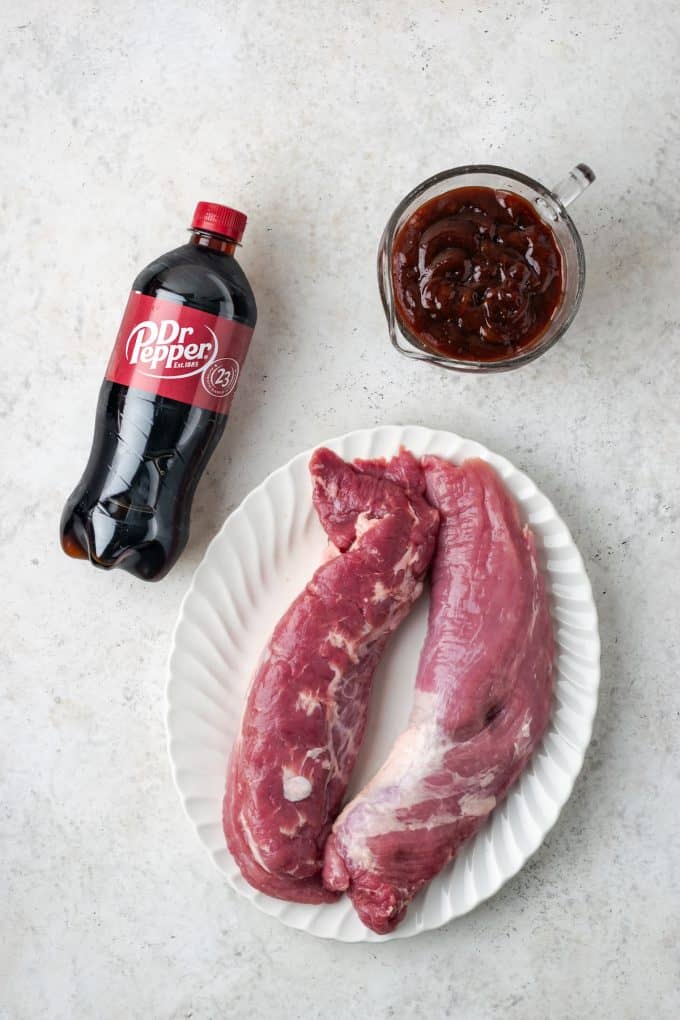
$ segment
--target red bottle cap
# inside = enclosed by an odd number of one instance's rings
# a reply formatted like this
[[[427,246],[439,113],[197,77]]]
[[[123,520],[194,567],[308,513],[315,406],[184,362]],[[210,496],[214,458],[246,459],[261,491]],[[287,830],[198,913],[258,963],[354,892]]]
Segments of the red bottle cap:
[[[192,221],[191,228],[206,231],[224,236],[233,240],[238,243],[242,238],[247,221],[247,216],[238,210],[219,204],[207,202],[199,202],[196,207]]]

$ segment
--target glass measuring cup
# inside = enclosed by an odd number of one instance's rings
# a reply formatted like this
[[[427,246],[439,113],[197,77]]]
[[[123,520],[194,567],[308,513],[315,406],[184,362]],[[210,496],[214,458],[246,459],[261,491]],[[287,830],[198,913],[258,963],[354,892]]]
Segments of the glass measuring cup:
[[[380,293],[393,346],[404,356],[450,370],[485,373],[511,370],[532,361],[553,346],[570,326],[579,308],[585,283],[585,255],[579,234],[566,208],[595,180],[595,174],[586,164],[580,163],[550,190],[528,176],[506,168],[485,164],[463,166],[444,171],[427,179],[406,195],[394,210],[383,232],[378,251],[378,276]],[[401,227],[416,210],[429,200],[457,188],[479,186],[515,193],[530,201],[543,221],[550,227],[562,257],[563,287],[561,298],[546,328],[531,345],[502,359],[491,361],[465,360],[436,354],[425,346],[400,318],[396,306],[391,268],[394,242]]]

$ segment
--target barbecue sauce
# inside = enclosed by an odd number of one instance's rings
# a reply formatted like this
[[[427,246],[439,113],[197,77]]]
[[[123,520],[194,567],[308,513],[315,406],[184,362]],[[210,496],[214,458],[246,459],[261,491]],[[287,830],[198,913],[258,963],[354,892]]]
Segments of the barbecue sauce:
[[[534,346],[540,340],[563,297],[563,262],[554,234],[531,203],[515,193],[484,187],[467,187],[452,190],[421,205],[399,229],[393,247],[391,270],[398,317],[420,346],[441,356],[462,360],[488,362],[504,360]]]

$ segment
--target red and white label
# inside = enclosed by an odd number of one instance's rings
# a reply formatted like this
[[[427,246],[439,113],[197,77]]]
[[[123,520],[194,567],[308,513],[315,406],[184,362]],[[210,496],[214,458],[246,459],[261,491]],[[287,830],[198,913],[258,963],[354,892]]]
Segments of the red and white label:
[[[106,373],[108,380],[221,413],[228,413],[253,332],[251,327],[166,300],[148,296],[132,291],[127,305]]]

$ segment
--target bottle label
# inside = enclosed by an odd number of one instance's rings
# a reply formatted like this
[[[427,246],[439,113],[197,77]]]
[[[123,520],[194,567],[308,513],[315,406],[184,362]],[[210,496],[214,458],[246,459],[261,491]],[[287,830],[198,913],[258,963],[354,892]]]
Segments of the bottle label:
[[[108,380],[223,414],[229,411],[253,331],[251,327],[170,301],[152,297],[133,291],[130,295],[106,373]]]

